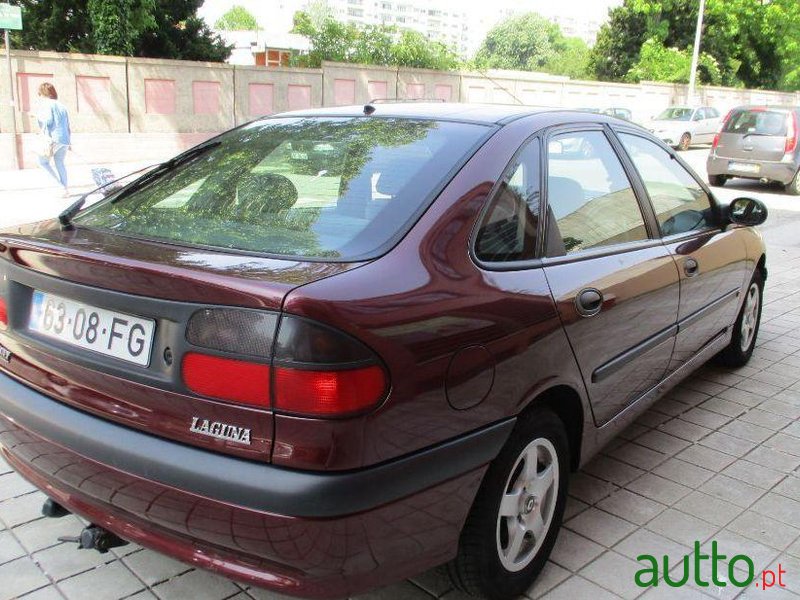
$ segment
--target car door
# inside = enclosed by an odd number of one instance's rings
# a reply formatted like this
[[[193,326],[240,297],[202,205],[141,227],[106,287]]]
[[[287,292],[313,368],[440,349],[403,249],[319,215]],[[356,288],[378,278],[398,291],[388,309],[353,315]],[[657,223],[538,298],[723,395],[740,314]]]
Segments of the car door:
[[[665,374],[673,350],[679,299],[678,273],[669,252],[654,235],[656,228],[651,212],[643,212],[631,181],[618,155],[619,148],[600,125],[594,128],[553,132],[548,139],[545,163],[546,241],[544,271],[589,396],[596,424],[603,425],[658,383]]]
[[[680,276],[680,306],[678,316],[678,332],[674,354],[670,366],[670,371],[679,367],[712,340],[723,333],[734,322],[740,301],[740,296],[746,274],[746,250],[740,236],[736,232],[721,226],[720,209],[701,183],[675,155],[660,145],[632,131],[618,131],[618,136],[638,172],[650,198],[665,245],[674,259]]]

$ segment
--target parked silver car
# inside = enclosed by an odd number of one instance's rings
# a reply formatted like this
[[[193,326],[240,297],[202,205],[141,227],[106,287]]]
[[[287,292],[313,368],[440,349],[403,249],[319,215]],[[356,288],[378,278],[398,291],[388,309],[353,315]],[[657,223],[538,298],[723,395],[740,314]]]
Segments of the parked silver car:
[[[720,113],[713,107],[672,106],[666,109],[652,120],[647,127],[653,134],[672,147],[682,150],[687,150],[692,144],[711,143],[720,126]]]
[[[744,106],[733,109],[726,118],[721,131],[715,139],[707,163],[708,176],[710,185],[721,186],[731,177],[737,177],[760,180],[766,183],[776,182],[784,185],[787,192],[793,195],[800,195],[800,148],[798,144],[798,123],[800,119],[800,107],[782,107]]]

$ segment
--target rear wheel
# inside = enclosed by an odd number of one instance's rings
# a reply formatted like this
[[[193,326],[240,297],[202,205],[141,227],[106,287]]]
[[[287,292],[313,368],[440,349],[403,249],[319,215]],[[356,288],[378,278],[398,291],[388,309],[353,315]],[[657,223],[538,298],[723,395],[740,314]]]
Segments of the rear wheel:
[[[684,151],[688,150],[690,147],[692,139],[691,135],[687,132],[681,136],[679,141],[678,148],[679,150]]]
[[[708,181],[711,186],[719,187],[724,186],[729,177],[722,175],[708,175]]]
[[[800,170],[790,183],[785,185],[785,190],[788,194],[793,195],[800,195]]]
[[[487,471],[461,535],[457,556],[447,567],[455,586],[469,594],[494,600],[510,600],[524,593],[531,585],[544,566],[555,542],[561,523],[565,504],[569,463],[569,449],[566,434],[561,420],[549,410],[534,410],[520,419],[513,434]]]
[[[739,315],[735,323],[731,342],[718,356],[719,362],[726,366],[733,367],[742,367],[749,361],[754,349],[760,324],[763,290],[763,278],[761,272],[757,267],[749,286]]]

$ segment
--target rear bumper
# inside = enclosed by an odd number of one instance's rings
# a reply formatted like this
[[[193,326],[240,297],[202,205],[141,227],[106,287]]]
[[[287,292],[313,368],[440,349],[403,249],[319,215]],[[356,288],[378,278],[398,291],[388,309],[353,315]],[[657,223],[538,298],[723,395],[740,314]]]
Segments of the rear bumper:
[[[794,163],[765,161],[742,159],[740,160],[722,157],[716,155],[712,152],[707,161],[707,170],[709,175],[724,175],[736,177],[760,180],[765,179],[786,185],[792,181],[798,170],[798,165]],[[729,167],[731,162],[736,162],[759,165],[759,169],[758,173],[750,173],[733,170]]]
[[[0,443],[6,459],[23,476],[71,510],[129,540],[237,579],[290,594],[322,598],[339,597],[402,578],[449,559],[455,552],[460,531],[488,462],[498,453],[515,422],[508,420],[464,437],[376,467],[345,473],[299,472],[220,455],[135,431],[68,407],[0,374]]]

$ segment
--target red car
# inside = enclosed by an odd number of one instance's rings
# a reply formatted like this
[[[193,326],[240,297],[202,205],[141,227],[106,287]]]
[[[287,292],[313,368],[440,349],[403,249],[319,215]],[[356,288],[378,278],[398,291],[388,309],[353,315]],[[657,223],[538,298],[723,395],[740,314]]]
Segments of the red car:
[[[0,233],[0,442],[5,460],[50,497],[45,513],[75,512],[94,524],[78,536],[81,546],[105,550],[123,538],[248,583],[303,597],[337,598],[396,581],[445,562],[460,589],[490,598],[512,598],[530,586],[554,545],[564,509],[568,475],[674,385],[712,356],[730,365],[745,364],[756,342],[766,270],[764,244],[754,227],[767,217],[763,203],[742,198],[723,208],[673,151],[635,125],[601,115],[497,106],[389,104],[291,113],[247,123],[181,155],[82,211],[79,202],[58,218]]]

